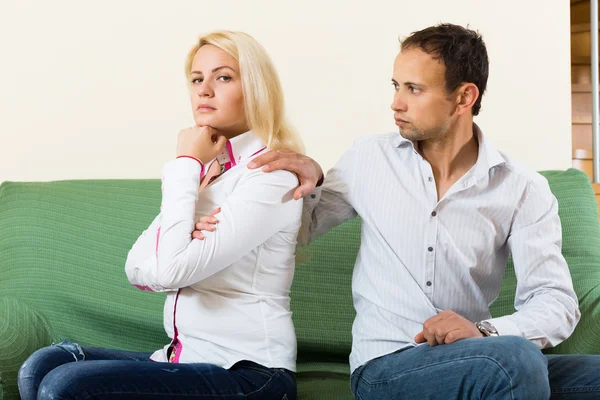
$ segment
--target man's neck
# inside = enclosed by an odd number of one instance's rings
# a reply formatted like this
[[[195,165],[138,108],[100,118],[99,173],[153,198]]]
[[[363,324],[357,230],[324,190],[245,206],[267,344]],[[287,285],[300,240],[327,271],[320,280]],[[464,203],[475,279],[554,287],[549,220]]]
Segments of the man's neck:
[[[479,146],[477,138],[474,134],[473,129],[473,122],[465,119],[465,122],[460,122],[455,126],[441,138],[425,140],[418,142],[419,151],[424,158],[430,163],[436,182],[438,194],[438,199],[441,199],[448,189],[470,169],[477,162]]]

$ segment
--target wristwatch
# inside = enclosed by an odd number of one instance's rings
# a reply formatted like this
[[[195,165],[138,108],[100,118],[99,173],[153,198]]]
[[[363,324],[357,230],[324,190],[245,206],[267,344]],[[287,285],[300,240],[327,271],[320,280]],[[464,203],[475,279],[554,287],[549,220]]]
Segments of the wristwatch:
[[[486,337],[495,336],[499,336],[498,332],[494,326],[489,322],[484,320],[485,321],[480,321],[475,324],[476,326],[482,334]]]

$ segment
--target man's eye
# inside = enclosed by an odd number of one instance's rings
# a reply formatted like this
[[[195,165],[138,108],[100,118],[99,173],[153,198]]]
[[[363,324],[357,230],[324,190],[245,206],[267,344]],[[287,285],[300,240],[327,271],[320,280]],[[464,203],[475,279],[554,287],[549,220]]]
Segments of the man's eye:
[[[413,86],[409,86],[409,89],[411,93],[416,94],[420,93],[420,89]]]

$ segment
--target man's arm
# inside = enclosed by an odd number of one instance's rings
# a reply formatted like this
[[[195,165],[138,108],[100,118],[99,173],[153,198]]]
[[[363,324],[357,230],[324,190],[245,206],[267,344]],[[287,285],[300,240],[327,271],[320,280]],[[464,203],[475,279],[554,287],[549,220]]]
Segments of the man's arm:
[[[328,172],[323,185],[317,188],[316,184],[323,176],[322,170],[318,163],[309,157],[288,150],[272,151],[258,157],[249,164],[249,168],[262,168],[266,172],[282,169],[295,173],[301,183],[294,193],[295,198],[306,196],[304,200],[302,228],[299,234],[298,243],[304,246],[308,245],[313,239],[349,219],[356,217],[357,213],[351,205],[350,192],[351,186],[355,184],[353,180],[355,175],[353,169],[356,164],[354,153],[356,148],[354,146],[345,153],[335,166]]]
[[[518,335],[530,340],[540,348],[554,347],[571,335],[580,317],[577,297],[573,289],[570,273],[566,262],[561,252],[562,238],[561,222],[558,213],[558,204],[546,182],[535,183],[531,182],[526,189],[520,207],[516,213],[508,240],[508,246],[513,258],[517,280],[515,303],[516,312],[510,315],[489,320],[497,330],[499,335]]]

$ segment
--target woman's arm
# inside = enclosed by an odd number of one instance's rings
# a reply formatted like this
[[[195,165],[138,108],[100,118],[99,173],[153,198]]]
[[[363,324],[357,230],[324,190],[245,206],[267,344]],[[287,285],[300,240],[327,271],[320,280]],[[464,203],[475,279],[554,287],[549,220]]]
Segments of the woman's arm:
[[[127,258],[125,266],[125,271],[129,281],[131,284],[141,290],[154,292],[168,290],[158,284],[156,276],[158,238],[160,230],[161,215],[159,214],[152,222],[148,228],[141,234],[129,252]]]
[[[258,171],[250,172],[248,176],[239,183],[221,207],[219,229],[213,232],[204,232],[205,240],[192,239],[195,222],[195,215],[198,192],[200,165],[191,159],[179,159],[168,162],[163,173],[163,199],[160,237],[158,249],[156,278],[159,285],[165,288],[175,289],[192,285],[227,267],[264,242],[276,233],[289,227],[297,230],[300,224],[302,208],[302,201],[293,200],[293,192],[298,183],[297,178],[289,172],[279,171],[268,174]]]

